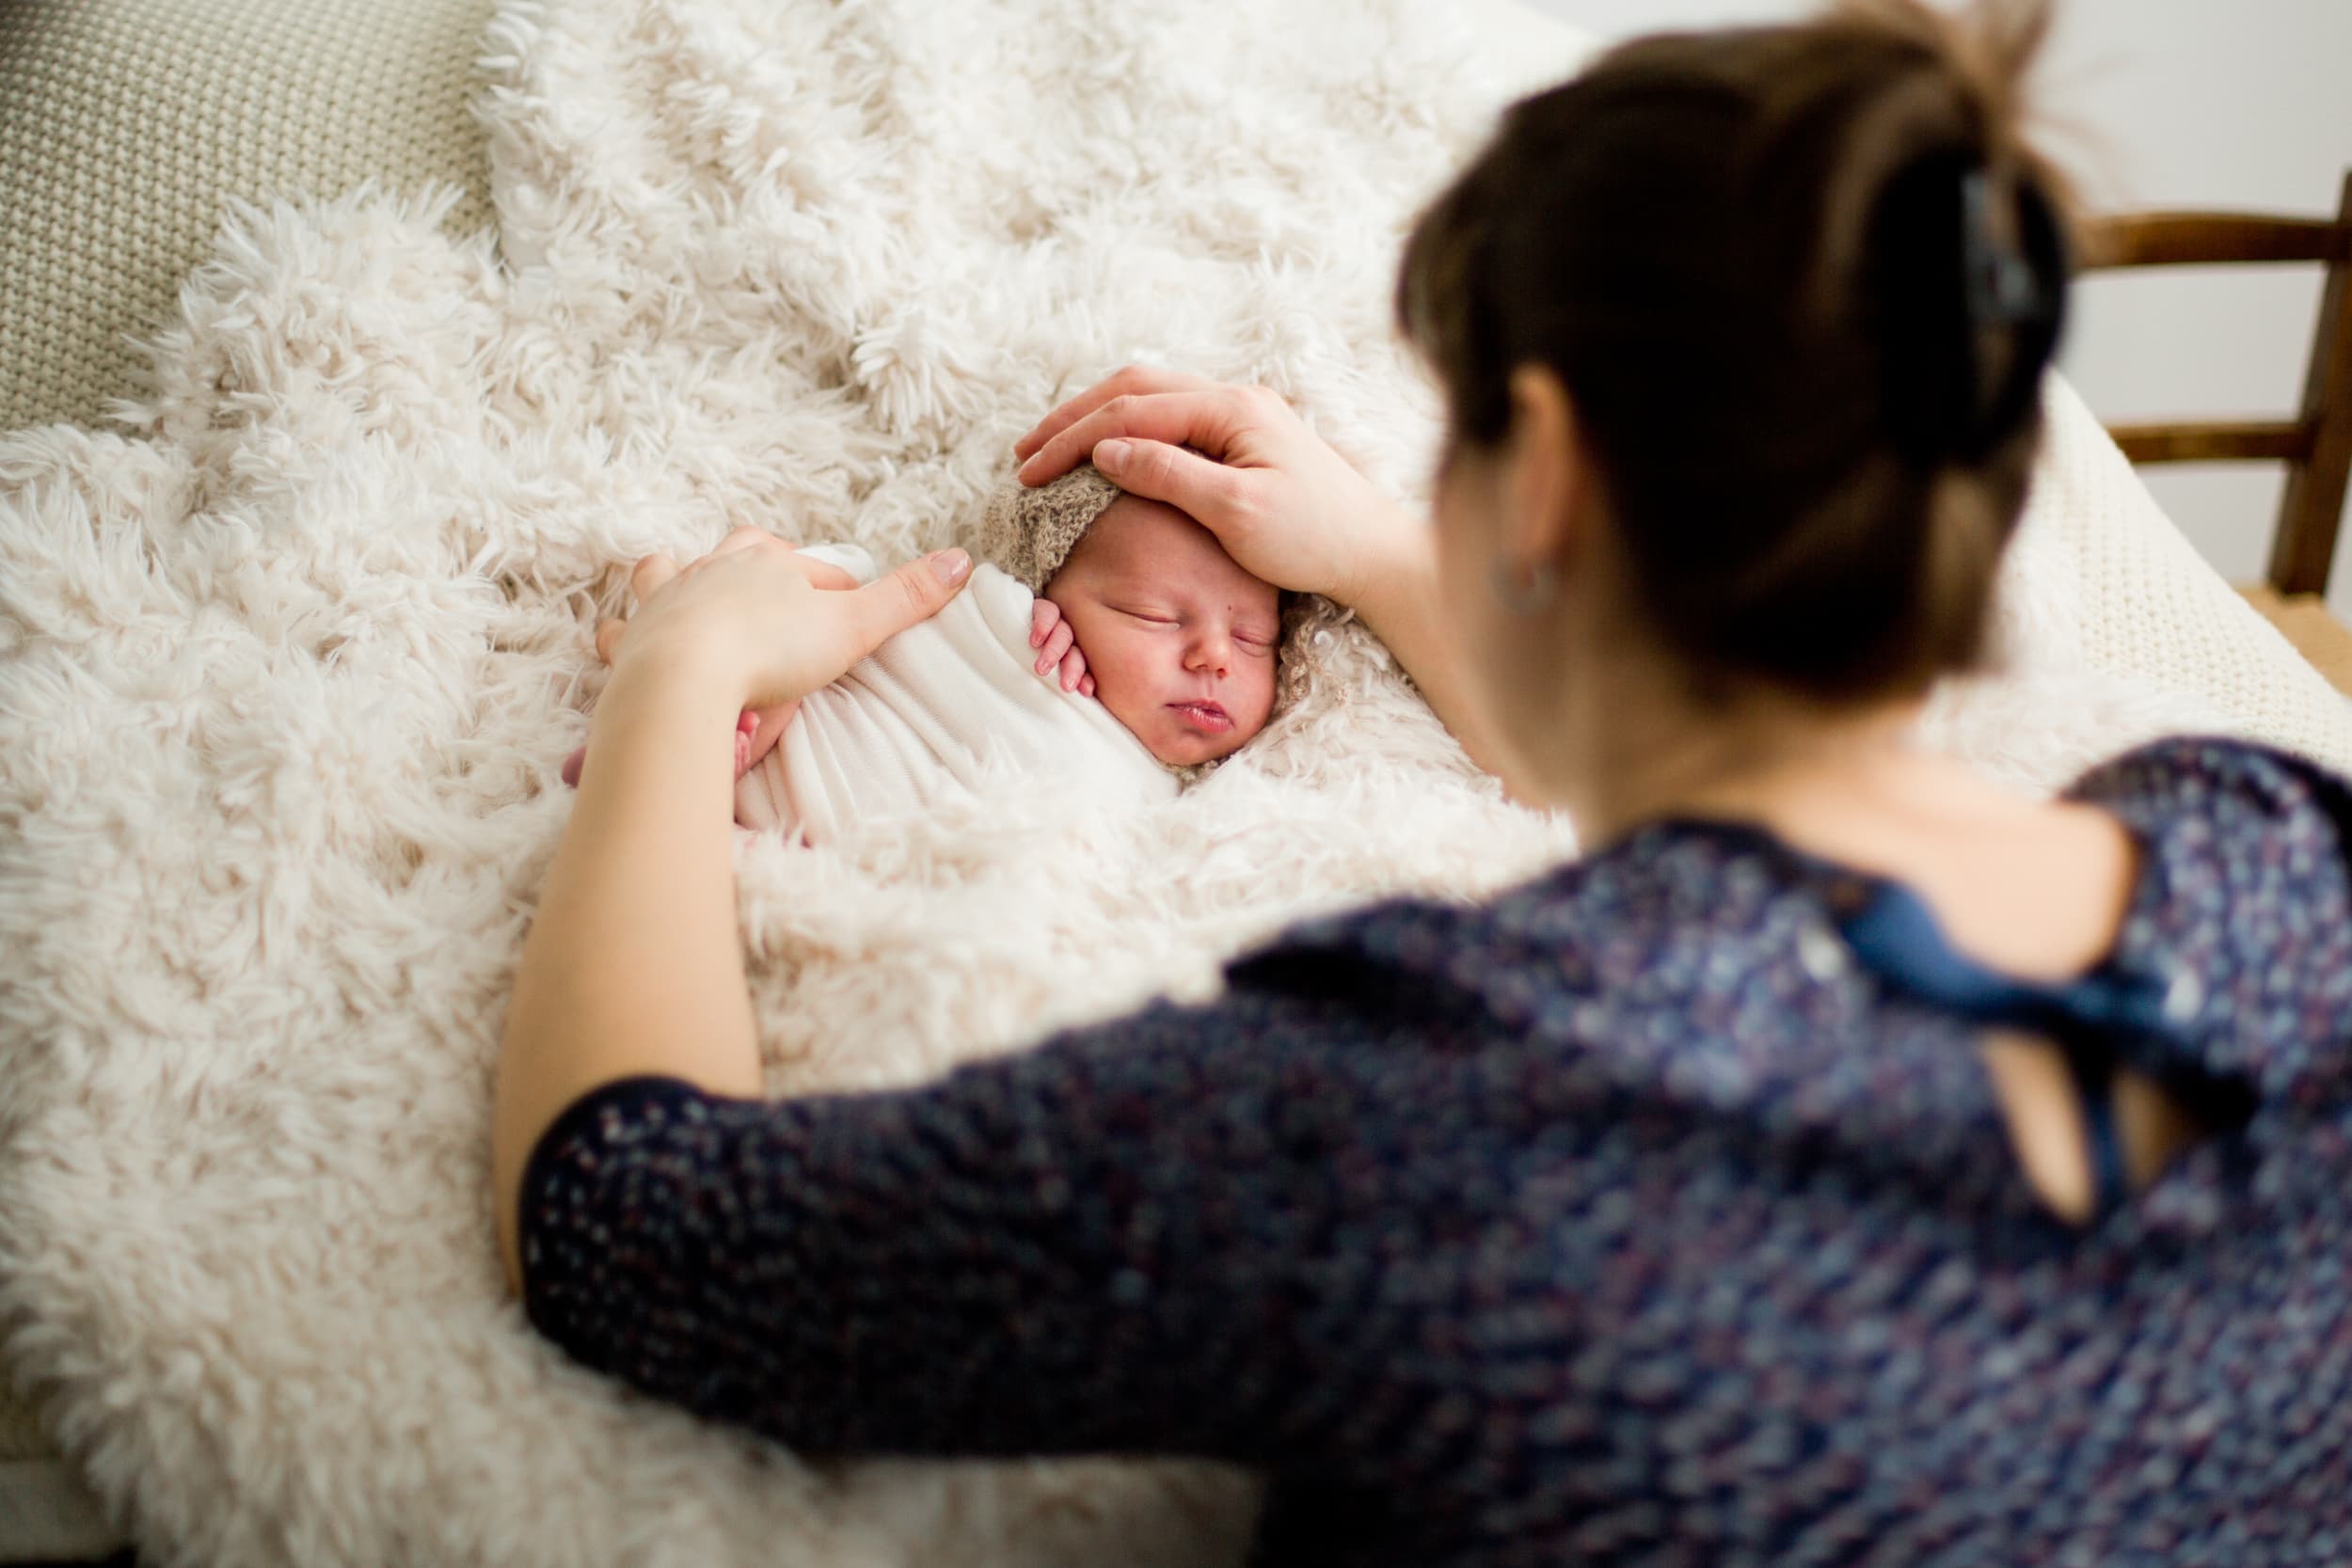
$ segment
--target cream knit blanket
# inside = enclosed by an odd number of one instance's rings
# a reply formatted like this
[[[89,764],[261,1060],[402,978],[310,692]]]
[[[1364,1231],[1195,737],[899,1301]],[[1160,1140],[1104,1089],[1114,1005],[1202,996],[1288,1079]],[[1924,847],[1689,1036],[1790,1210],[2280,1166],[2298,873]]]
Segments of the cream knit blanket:
[[[736,784],[736,816],[741,826],[829,844],[857,824],[912,817],[951,797],[983,801],[1005,789],[1042,792],[1072,811],[1150,804],[1175,797],[1179,780],[1100,701],[1062,690],[1057,682],[1037,674],[1027,640],[1035,594],[998,568],[980,562],[964,590],[935,617],[896,636],[834,683],[804,699],[778,745]],[[864,583],[876,575],[870,558],[818,546],[809,552],[831,559]]]
[[[888,561],[948,543],[1038,411],[1125,359],[1150,357],[1279,388],[1380,483],[1417,497],[1433,436],[1430,394],[1391,343],[1385,305],[1402,222],[1488,123],[1503,81],[1454,7],[1389,0],[1185,8],[1102,0],[506,0],[487,47],[499,248],[437,233],[444,197],[240,213],[157,348],[158,395],[116,434],[36,430],[0,442],[0,1313],[8,1365],[149,1557],[228,1564],[1175,1564],[1233,1561],[1252,1494],[1229,1471],[1184,1464],[815,1464],[628,1397],[535,1339],[500,1287],[486,1194],[489,1085],[516,958],[573,797],[555,778],[599,678],[586,638],[640,554],[699,555],[739,523],[788,518],[794,538],[854,539]],[[1407,888],[1476,897],[1569,851],[1566,826],[1508,806],[1470,770],[1376,645],[1345,624],[1322,630],[1313,687],[1247,752],[1172,801],[1072,820],[1039,791],[807,847],[742,834],[735,861],[750,983],[773,1090],[900,1084],[1164,990],[1200,995],[1223,958],[1295,917]],[[1943,698],[1936,733],[2008,776],[2044,784],[2167,726],[2217,720],[2347,758],[2343,712],[2279,650],[2220,668],[2177,648],[2227,612],[2080,406],[2059,395],[2051,459],[2002,597],[2010,675]],[[2178,671],[2164,686],[2103,674],[2122,646]]]

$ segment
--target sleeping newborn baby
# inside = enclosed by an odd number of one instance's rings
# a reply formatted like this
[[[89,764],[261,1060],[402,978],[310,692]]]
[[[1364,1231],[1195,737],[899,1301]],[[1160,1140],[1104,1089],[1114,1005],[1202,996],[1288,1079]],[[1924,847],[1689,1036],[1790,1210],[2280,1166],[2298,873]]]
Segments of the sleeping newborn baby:
[[[736,822],[823,842],[855,818],[922,810],[951,789],[975,787],[992,760],[1052,776],[1057,791],[1141,803],[1172,796],[1190,770],[1230,755],[1263,729],[1274,705],[1281,600],[1276,589],[1241,569],[1206,529],[1178,510],[1124,493],[1089,466],[1035,490],[1010,481],[991,500],[969,586],[936,616],[901,634],[782,718],[783,736],[756,766],[738,771]],[[807,551],[870,581],[875,564],[854,546],[816,546]],[[576,784],[585,749],[565,763],[564,779]],[[749,751],[749,713],[738,736],[739,760]]]

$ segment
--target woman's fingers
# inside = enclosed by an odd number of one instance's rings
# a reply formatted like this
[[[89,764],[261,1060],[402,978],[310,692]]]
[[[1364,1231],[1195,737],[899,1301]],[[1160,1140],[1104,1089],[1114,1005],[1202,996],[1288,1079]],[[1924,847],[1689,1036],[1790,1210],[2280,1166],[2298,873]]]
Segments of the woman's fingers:
[[[632,569],[630,578],[631,593],[640,606],[679,573],[675,563],[667,554],[656,553],[640,558]]]
[[[1127,366],[1057,406],[1014,444],[1016,458],[1026,460],[1062,431],[1116,397],[1143,393],[1206,389],[1216,385],[1206,377],[1152,367]]]
[[[647,598],[679,573],[675,562],[667,554],[657,553],[639,558],[632,567],[629,578],[630,593],[641,609]],[[627,629],[627,619],[618,617],[599,623],[593,634],[594,649],[600,661],[609,666],[614,662]]]
[[[769,531],[752,525],[740,525],[731,531],[709,554],[717,555],[767,543],[774,543],[787,549],[795,547],[790,543]]]
[[[1094,457],[1096,443],[1123,436],[1197,446],[1204,451],[1220,452],[1232,421],[1232,409],[1226,405],[1225,388],[1209,386],[1168,392],[1122,392],[1086,410],[1044,440],[1020,467],[1023,484],[1047,484]]]
[[[1097,443],[1119,436],[1193,446],[1214,456],[1222,456],[1232,440],[1241,410],[1237,388],[1211,386],[1200,388],[1120,394],[1098,404],[1045,440],[1019,469],[1021,483],[1033,485],[1045,483],[1091,458]]]
[[[1240,519],[1248,482],[1247,472],[1165,442],[1121,438],[1106,441],[1096,454],[1098,467],[1125,492],[1149,499],[1161,501],[1196,519],[1225,540],[1228,527]]]
[[[829,603],[840,606],[829,618],[841,641],[834,644],[839,662],[827,673],[803,688],[803,692],[826,684],[870,654],[891,637],[930,617],[955,596],[970,578],[973,563],[969,552],[953,546],[912,561],[849,594],[830,597]]]

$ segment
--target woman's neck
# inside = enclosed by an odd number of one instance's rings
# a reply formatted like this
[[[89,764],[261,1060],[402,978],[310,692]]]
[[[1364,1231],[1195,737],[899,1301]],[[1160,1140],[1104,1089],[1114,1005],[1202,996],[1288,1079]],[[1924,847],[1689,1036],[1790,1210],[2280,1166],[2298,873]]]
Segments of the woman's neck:
[[[1675,684],[1656,680],[1638,692],[1620,689],[1590,704],[1588,721],[1563,727],[1582,736],[1573,758],[1564,758],[1562,797],[1588,847],[1599,847],[1652,821],[1678,816],[1750,820],[1800,838],[1811,835],[1795,830],[1875,798],[1899,800],[1948,782],[1952,766],[1922,752],[1909,738],[1920,708],[1914,700],[1883,701],[1861,706],[1832,706],[1775,692],[1753,692],[1724,704],[1701,702]]]

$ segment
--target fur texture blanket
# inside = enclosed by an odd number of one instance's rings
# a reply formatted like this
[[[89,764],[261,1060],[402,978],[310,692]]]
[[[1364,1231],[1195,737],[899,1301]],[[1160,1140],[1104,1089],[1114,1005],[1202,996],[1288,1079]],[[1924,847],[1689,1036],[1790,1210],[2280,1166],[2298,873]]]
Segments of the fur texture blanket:
[[[1486,130],[1502,87],[1450,8],[1377,0],[1170,8],[1096,1],[508,0],[488,38],[498,236],[441,233],[452,192],[239,212],[152,352],[155,390],[109,435],[51,428],[0,440],[0,1319],[8,1362],[117,1515],[157,1560],[234,1563],[1213,1563],[1235,1560],[1253,1507],[1246,1478],[1190,1463],[817,1464],[629,1397],[541,1344],[500,1287],[486,1193],[490,1077],[515,961],[572,797],[555,779],[601,683],[587,639],[642,553],[700,554],[739,523],[866,545],[885,561],[956,540],[1036,414],[1123,360],[1151,359],[1276,387],[1383,484],[1416,494],[1434,436],[1432,397],[1391,341],[1386,297],[1403,220]],[[1242,758],[1165,807],[1076,819],[1038,782],[1010,779],[986,809],[810,849],[739,835],[739,919],[773,1091],[901,1084],[1163,991],[1205,992],[1222,958],[1301,915],[1406,889],[1476,897],[1572,850],[1567,825],[1509,806],[1465,762],[1376,644],[1343,619],[1323,626],[1313,689]],[[2044,785],[2149,735],[2245,716],[2090,667],[2074,551],[2125,471],[2061,388],[2051,463],[2002,601],[2010,673],[1939,699],[1936,733],[2008,776]]]

